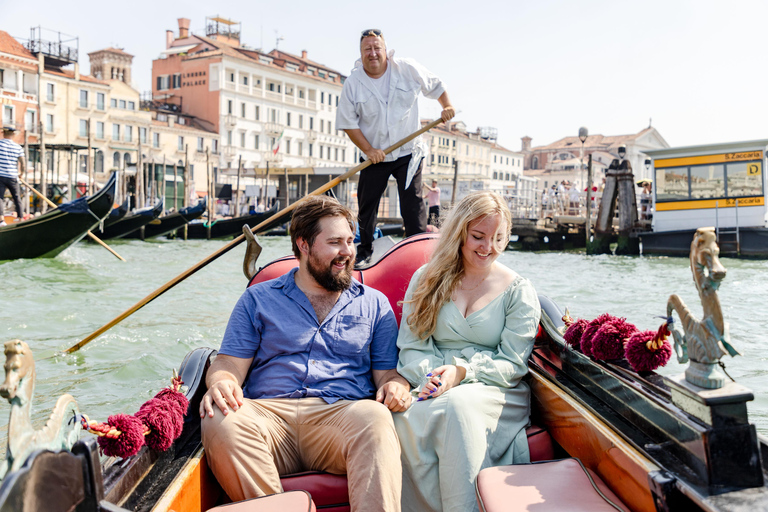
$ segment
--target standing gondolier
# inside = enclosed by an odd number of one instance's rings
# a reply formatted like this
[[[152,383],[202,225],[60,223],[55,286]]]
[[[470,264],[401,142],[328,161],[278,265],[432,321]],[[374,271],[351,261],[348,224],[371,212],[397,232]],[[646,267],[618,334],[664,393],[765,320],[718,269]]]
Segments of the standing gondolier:
[[[20,197],[18,180],[19,172],[19,168],[26,171],[26,163],[22,146],[11,140],[16,130],[14,127],[6,126],[2,128],[3,133],[3,137],[0,141],[0,227],[5,226],[4,215],[4,197],[6,188],[10,190],[12,198],[14,202],[19,221],[23,219],[22,205]]]
[[[425,97],[437,100],[443,108],[441,117],[446,122],[456,115],[444,86],[439,78],[411,59],[394,58],[394,51],[387,53],[385,41],[380,29],[362,31],[360,43],[361,58],[344,84],[340,98],[336,121],[337,128],[345,131],[352,141],[373,164],[361,173],[358,186],[358,218],[361,240],[357,254],[357,263],[370,257],[379,203],[391,174],[397,179],[400,207],[406,236],[426,231],[426,210],[421,195],[421,165],[425,151],[419,142],[408,143],[386,156],[383,149],[419,128],[418,97],[420,91]]]

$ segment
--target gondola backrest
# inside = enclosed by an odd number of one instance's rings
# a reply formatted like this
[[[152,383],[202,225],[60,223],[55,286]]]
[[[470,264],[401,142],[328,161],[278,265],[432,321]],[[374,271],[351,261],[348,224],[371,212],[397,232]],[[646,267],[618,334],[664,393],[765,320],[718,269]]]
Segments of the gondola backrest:
[[[355,271],[352,276],[359,281],[380,291],[387,296],[399,324],[403,308],[397,303],[402,301],[413,273],[428,261],[436,245],[438,235],[425,233],[413,236],[396,245],[388,251],[373,265],[363,270]],[[298,266],[298,261],[292,256],[286,256],[270,263],[260,269],[249,282],[249,286],[279,277]]]

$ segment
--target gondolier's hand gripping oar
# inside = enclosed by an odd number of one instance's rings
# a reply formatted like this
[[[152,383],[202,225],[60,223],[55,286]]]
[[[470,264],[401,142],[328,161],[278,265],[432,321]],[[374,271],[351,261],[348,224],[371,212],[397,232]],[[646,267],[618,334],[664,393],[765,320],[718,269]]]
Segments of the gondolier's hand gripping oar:
[[[58,206],[41,193],[35,189],[28,183],[24,179],[19,176],[18,179],[20,182],[45,201],[50,207],[54,208],[58,208]],[[90,238],[98,243],[123,262],[127,261],[104,242],[95,235],[89,230],[87,234]]]
[[[232,241],[185,271],[154,291],[120,315],[65,351],[65,353],[75,352],[153,300],[210,263],[231,250],[245,240],[245,236],[241,235]],[[296,208],[307,197],[313,195],[320,195],[334,187],[370,165],[368,160],[350,169],[345,173],[322,186],[258,224],[252,229],[252,233],[257,233],[277,218],[282,216]],[[384,150],[385,154],[388,154],[443,122],[440,118],[429,123],[417,131],[406,137]]]

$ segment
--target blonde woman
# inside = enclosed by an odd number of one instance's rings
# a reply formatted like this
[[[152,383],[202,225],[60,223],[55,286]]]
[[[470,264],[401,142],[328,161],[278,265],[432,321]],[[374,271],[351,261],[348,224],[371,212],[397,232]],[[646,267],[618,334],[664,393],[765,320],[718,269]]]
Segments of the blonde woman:
[[[407,411],[393,415],[402,450],[403,472],[402,511],[448,511],[464,512],[478,509],[475,497],[474,484],[478,472],[485,467],[530,461],[525,429],[529,421],[529,388],[521,379],[527,372],[527,360],[531,352],[540,317],[540,308],[536,292],[530,282],[496,260],[508,244],[512,216],[500,195],[486,191],[469,195],[457,204],[444,221],[439,242],[430,262],[415,273],[406,292],[398,339],[399,355],[398,372],[410,382],[419,397]]]

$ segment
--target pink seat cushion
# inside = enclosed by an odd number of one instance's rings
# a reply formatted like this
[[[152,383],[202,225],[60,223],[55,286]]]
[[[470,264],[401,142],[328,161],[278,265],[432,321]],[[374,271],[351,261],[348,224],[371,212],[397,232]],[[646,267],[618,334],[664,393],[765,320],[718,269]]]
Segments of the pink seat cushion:
[[[532,510],[539,512],[567,510],[571,512],[587,511],[592,512],[628,510],[624,505],[596,474],[587,471],[577,459],[564,459],[540,463],[505,466],[483,469],[478,476],[476,486],[479,507],[482,512],[514,512]]]
[[[209,512],[217,511],[218,512],[315,512],[316,508],[309,494],[304,491],[291,491],[278,494],[274,494],[219,506],[209,510]]]
[[[311,471],[284,476],[280,479],[285,491],[302,489],[308,491],[316,505],[322,508],[324,512],[349,512],[349,500],[346,476]],[[549,433],[540,427],[533,425],[526,429],[530,453],[532,462],[554,459],[554,447]]]

